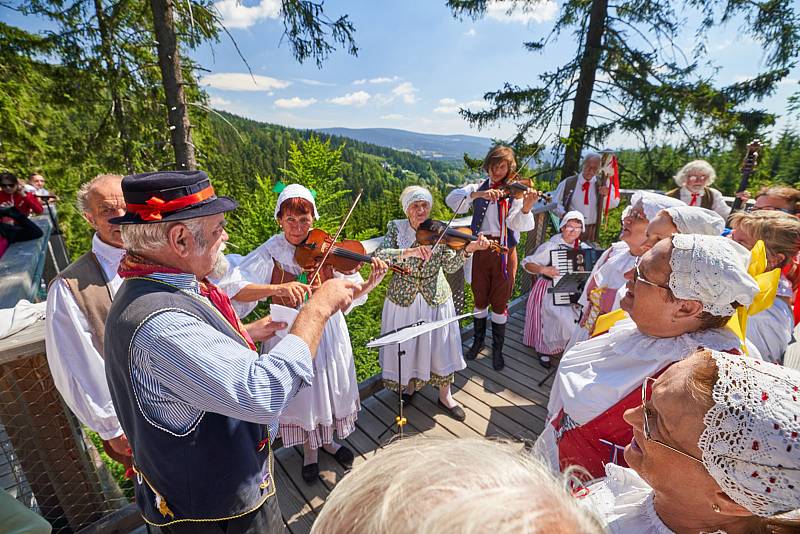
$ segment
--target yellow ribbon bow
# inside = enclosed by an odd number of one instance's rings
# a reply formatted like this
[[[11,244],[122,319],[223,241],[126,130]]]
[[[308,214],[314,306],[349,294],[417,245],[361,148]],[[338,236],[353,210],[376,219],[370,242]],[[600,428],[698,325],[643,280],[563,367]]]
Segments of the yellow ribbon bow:
[[[766,272],[767,265],[766,248],[763,241],[759,240],[752,249],[750,263],[748,269],[748,274],[755,279],[759,287],[759,291],[749,306],[739,306],[726,326],[739,337],[744,354],[748,353],[745,342],[747,322],[749,317],[767,309],[772,306],[776,295],[781,273],[780,267]]]

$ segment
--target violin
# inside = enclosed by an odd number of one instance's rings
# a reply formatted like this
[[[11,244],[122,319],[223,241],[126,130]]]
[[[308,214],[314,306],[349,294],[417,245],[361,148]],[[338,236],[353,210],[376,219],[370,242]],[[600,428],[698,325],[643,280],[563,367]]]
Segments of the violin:
[[[466,247],[470,243],[476,241],[478,238],[474,236],[469,228],[463,227],[448,227],[447,223],[437,220],[427,219],[419,225],[416,231],[416,241],[421,245],[433,245],[438,242],[447,246],[455,250],[460,250]],[[490,245],[489,249],[498,253],[508,253],[508,248],[493,240],[489,240]]]
[[[363,263],[372,262],[372,257],[367,254],[361,242],[354,240],[345,240],[335,243],[332,237],[326,231],[313,227],[304,241],[295,248],[295,260],[304,271],[325,271],[324,267],[331,267],[335,270],[345,274],[351,274],[359,270]],[[391,264],[390,269],[394,272],[400,274],[410,274],[410,269]],[[325,260],[321,269],[319,263]]]
[[[524,195],[530,191],[534,191],[548,203],[551,201],[549,193],[544,193],[541,191],[537,191],[533,186],[533,180],[526,178],[522,178],[518,173],[513,175],[512,175],[503,183],[498,187],[503,192],[505,197],[513,199],[521,199]]]

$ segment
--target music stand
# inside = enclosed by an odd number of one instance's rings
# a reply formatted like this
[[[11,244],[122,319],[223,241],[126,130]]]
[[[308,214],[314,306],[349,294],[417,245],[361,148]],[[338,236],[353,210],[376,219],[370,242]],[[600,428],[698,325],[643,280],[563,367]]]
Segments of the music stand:
[[[460,315],[450,318],[432,322],[426,323],[422,321],[408,325],[386,333],[366,344],[366,348],[378,348],[390,345],[397,345],[398,376],[398,415],[394,418],[397,425],[399,438],[403,438],[403,428],[407,422],[403,414],[403,404],[402,395],[404,387],[402,384],[402,357],[405,353],[401,348],[401,344],[417,337],[448,325],[453,322],[468,317],[473,316],[474,312]],[[378,437],[378,441],[393,427],[390,423],[385,430]]]

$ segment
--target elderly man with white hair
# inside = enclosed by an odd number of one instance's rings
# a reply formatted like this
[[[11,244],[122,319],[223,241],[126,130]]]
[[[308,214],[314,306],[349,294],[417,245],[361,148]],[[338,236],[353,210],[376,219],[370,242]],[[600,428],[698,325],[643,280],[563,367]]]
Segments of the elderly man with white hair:
[[[600,205],[602,197],[609,197],[609,209],[613,209],[619,205],[620,200],[613,185],[608,186],[600,184],[596,175],[600,168],[602,159],[600,154],[593,152],[588,152],[583,159],[581,173],[564,179],[558,185],[552,198],[556,203],[555,213],[560,217],[570,211],[576,210],[582,213],[586,222],[586,228],[580,239],[584,241],[596,241],[598,234],[596,223],[598,216],[598,211],[604,208]]]
[[[726,325],[738,306],[748,306],[760,291],[758,283],[748,272],[751,254],[747,249],[723,237],[677,234],[659,242],[641,257],[626,275],[628,290],[620,305],[631,317],[619,321],[606,333],[576,345],[563,356],[555,378],[548,407],[548,424],[537,442],[537,448],[550,462],[554,470],[576,464],[582,466],[594,477],[604,476],[604,464],[610,462],[624,464],[620,451],[631,441],[631,428],[621,419],[624,411],[638,404],[640,383],[646,376],[656,377],[674,362],[680,360],[698,347],[741,354],[741,340]],[[759,357],[757,349],[748,343],[749,357]]]
[[[201,171],[168,171],[129,176],[121,182],[127,213],[109,221],[120,225],[126,252],[119,271],[124,280],[107,315],[105,335],[106,374],[118,418],[132,448],[136,503],[146,521],[167,533],[239,532],[244,533],[284,532],[272,469],[271,442],[278,430],[278,417],[289,401],[314,381],[313,362],[328,317],[348,306],[360,285],[338,279],[322,285],[299,312],[289,334],[268,353],[260,356],[224,293],[206,280],[217,262],[225,261],[220,249],[227,238],[224,213],[238,206],[232,199],[216,196],[207,175]]]
[[[731,211],[720,191],[711,187],[716,178],[716,173],[711,164],[704,160],[694,160],[683,166],[673,178],[678,188],[668,191],[666,195],[683,201],[690,206],[697,206],[715,211],[724,218],[727,218]]]

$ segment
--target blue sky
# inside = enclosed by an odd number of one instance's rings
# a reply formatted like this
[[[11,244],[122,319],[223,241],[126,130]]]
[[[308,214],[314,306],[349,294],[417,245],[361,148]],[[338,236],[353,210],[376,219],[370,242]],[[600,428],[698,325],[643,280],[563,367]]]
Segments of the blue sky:
[[[457,115],[458,107],[480,108],[483,93],[499,89],[504,82],[523,85],[535,83],[539,74],[563,62],[576,47],[569,34],[541,54],[525,52],[521,44],[548,34],[558,13],[558,2],[544,0],[534,12],[507,14],[504,5],[493,6],[489,15],[478,21],[454,19],[444,0],[329,0],[324,3],[326,13],[332,17],[347,13],[354,25],[359,54],[355,58],[340,50],[333,53],[319,70],[313,61],[300,65],[294,59],[286,42],[281,43],[283,27],[278,17],[279,0],[221,0],[216,4],[255,75],[254,82],[228,37],[223,34],[221,42],[190,52],[208,72],[201,77],[214,107],[259,120],[300,128],[349,127],[390,127],[430,133],[466,133],[508,139],[515,131],[510,123],[478,132]],[[763,53],[760,45],[731,27],[716,28],[707,41],[711,60],[721,68],[715,76],[720,85],[750,77],[762,67]],[[784,115],[788,96],[799,88],[800,69],[795,69],[773,96],[756,105]],[[3,10],[0,15],[11,23],[39,30],[41,23]],[[694,42],[694,27],[688,24],[680,42],[688,54]],[[632,139],[617,137],[609,140],[608,146],[636,145]],[[777,129],[794,124],[790,117],[783,117]],[[685,13],[686,20],[694,20],[693,13]]]

